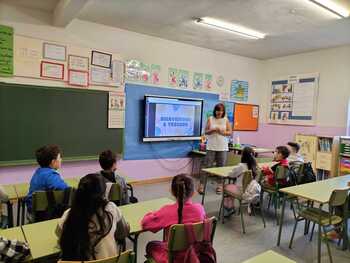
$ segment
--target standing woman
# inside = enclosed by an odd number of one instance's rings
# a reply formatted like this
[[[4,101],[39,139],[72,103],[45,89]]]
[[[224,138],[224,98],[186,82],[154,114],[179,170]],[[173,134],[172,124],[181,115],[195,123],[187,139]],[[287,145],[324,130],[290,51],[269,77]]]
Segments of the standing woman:
[[[207,148],[206,163],[206,167],[212,167],[215,160],[217,167],[225,166],[227,158],[228,146],[228,141],[227,136],[231,136],[232,130],[230,123],[226,116],[225,107],[223,103],[218,103],[220,104],[215,105],[213,112],[213,116],[208,118],[205,130],[205,134],[207,135],[207,143],[206,150]],[[204,188],[203,183],[203,175],[201,181],[198,192],[203,193]],[[215,191],[219,194],[222,192],[222,187],[220,183]]]

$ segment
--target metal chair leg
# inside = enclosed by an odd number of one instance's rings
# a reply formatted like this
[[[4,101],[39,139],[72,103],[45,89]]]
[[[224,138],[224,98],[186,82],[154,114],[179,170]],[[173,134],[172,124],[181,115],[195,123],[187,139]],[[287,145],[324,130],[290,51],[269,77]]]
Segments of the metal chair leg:
[[[317,262],[320,263],[321,261],[321,226],[322,225],[318,224],[318,238],[317,253]]]
[[[331,263],[333,263],[331,252],[329,242],[326,234],[326,230],[324,226],[323,228],[323,232],[325,236],[325,240],[329,256],[330,262]]]
[[[315,227],[315,222],[313,222],[313,224],[311,232],[309,241],[311,242],[313,238],[314,231]],[[309,221],[308,223],[310,223]]]
[[[246,233],[245,228],[243,213],[242,206],[242,202],[240,199],[239,203],[239,207],[240,205],[239,210],[240,214],[241,222],[243,233],[244,234]]]
[[[297,218],[295,221],[295,222],[292,234],[289,245],[290,250],[292,248],[292,244],[295,234],[298,222]]]

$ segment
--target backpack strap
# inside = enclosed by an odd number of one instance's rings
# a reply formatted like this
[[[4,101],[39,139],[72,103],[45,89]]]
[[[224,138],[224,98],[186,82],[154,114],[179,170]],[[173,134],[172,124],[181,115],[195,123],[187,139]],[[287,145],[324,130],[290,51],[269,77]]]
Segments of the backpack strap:
[[[187,238],[187,240],[190,245],[194,244],[197,240],[196,241],[196,236],[194,230],[193,224],[186,224],[184,225]]]

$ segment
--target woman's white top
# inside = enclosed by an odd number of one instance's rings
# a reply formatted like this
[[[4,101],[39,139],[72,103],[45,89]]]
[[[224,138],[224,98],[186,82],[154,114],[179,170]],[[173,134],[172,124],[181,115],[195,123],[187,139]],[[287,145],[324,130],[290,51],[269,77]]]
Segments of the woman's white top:
[[[206,145],[207,150],[216,151],[228,151],[228,138],[216,132],[213,133],[207,136],[207,147]],[[226,117],[222,118],[209,117],[210,127],[209,125],[210,129],[218,128],[223,131],[226,131],[226,127],[227,119]]]

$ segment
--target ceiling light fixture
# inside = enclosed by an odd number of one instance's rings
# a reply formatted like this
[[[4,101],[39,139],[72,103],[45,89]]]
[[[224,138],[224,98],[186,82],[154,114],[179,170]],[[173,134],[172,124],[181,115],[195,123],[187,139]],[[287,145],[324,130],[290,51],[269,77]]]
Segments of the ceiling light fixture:
[[[332,13],[336,15],[340,18],[344,18],[349,17],[350,13],[348,10],[341,6],[340,6],[333,1],[329,0],[307,0],[309,1],[320,7],[321,7]]]
[[[216,29],[221,30],[239,35],[243,37],[254,39],[261,39],[265,38],[266,35],[262,33],[246,28],[215,19],[207,17],[203,17],[205,18],[197,18],[195,21],[196,23],[211,27]]]

